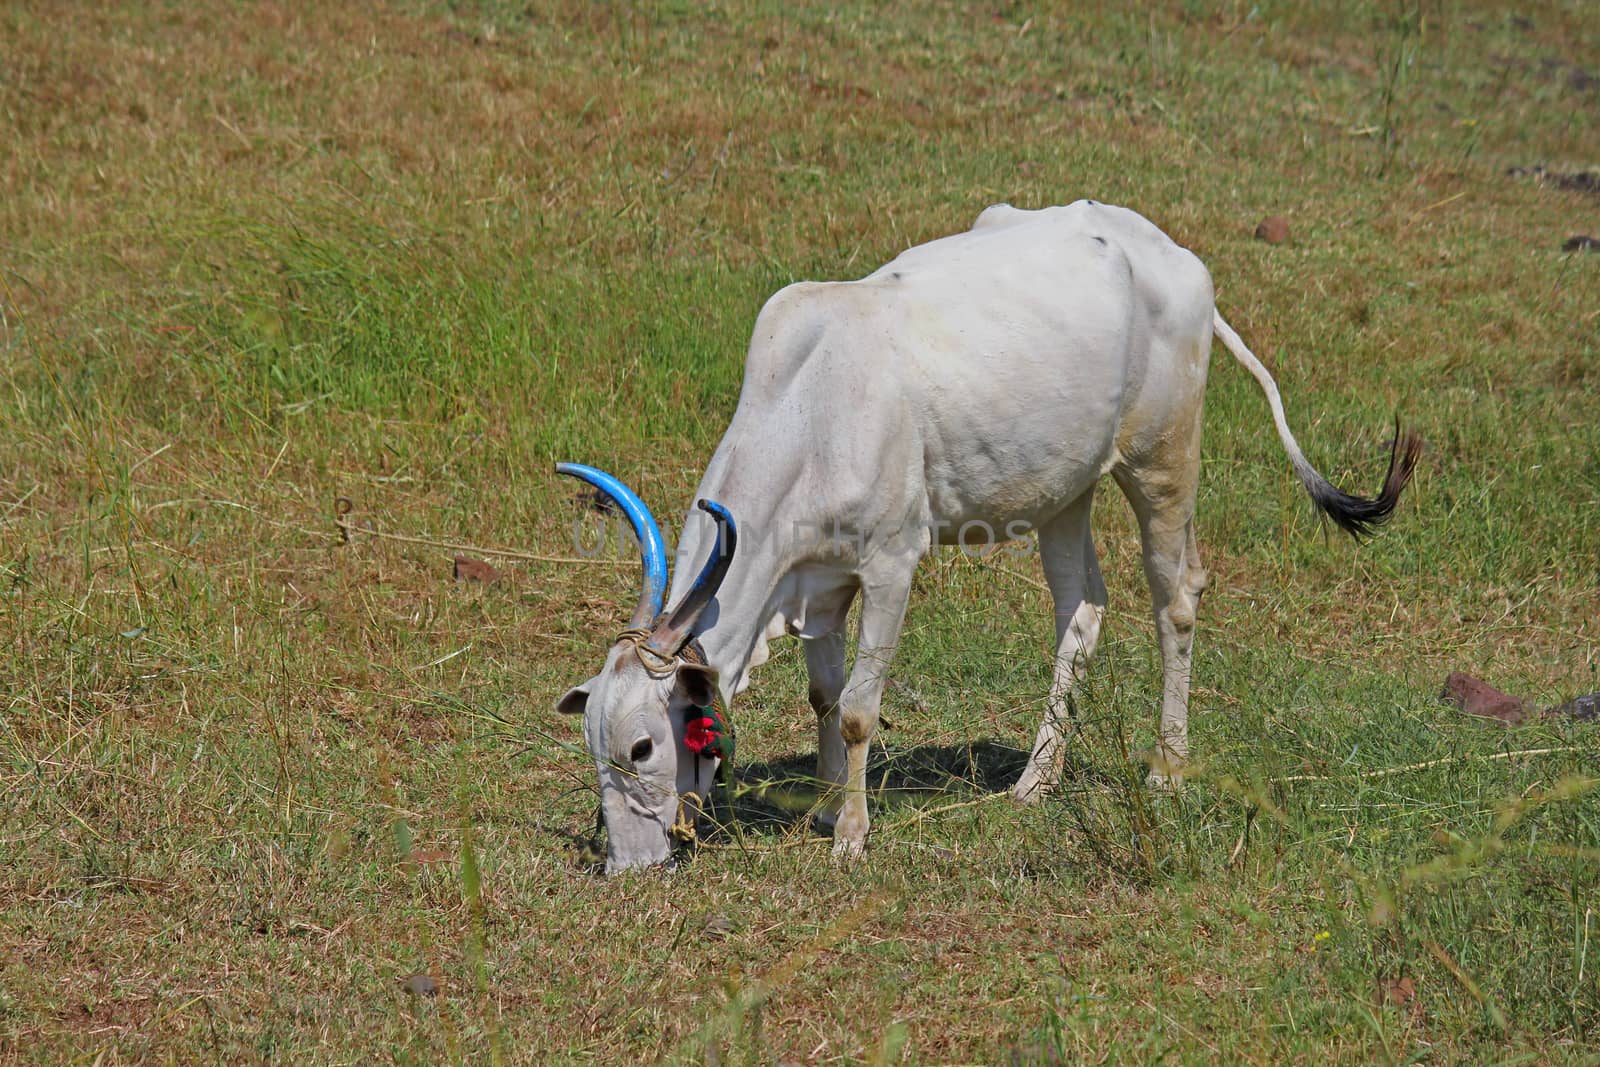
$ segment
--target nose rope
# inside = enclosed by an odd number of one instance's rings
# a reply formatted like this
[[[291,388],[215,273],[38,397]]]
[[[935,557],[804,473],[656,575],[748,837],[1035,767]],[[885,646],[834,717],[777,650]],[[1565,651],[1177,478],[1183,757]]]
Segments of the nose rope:
[[[681,845],[694,844],[697,840],[697,829],[695,815],[699,813],[701,800],[698,793],[692,790],[680,795],[675,821],[668,829],[669,837],[676,843]],[[690,804],[692,800],[694,814],[690,814],[691,809]]]

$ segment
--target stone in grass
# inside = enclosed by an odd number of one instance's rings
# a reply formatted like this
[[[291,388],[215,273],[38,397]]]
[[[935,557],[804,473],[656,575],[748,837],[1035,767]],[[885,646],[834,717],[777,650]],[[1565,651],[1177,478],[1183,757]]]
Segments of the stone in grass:
[[[1576,721],[1593,722],[1600,721],[1600,691],[1576,698],[1566,703],[1546,710],[1545,715],[1551,717],[1569,717]]]
[[[405,979],[400,983],[406,992],[419,997],[432,998],[437,995],[437,984],[431,976],[424,974],[417,974]]]
[[[1386,1003],[1409,1012],[1414,1018],[1420,1018],[1423,1013],[1422,1003],[1418,997],[1415,981],[1407,975],[1398,979],[1380,980],[1378,1002],[1380,1009]]]
[[[412,862],[420,867],[436,864],[453,862],[456,858],[456,853],[450,850],[442,849],[435,850],[413,851],[411,857]]]
[[[1600,722],[1600,692],[1580,696],[1560,705],[1540,709],[1531,703],[1500,692],[1480,680],[1461,672],[1452,672],[1447,678],[1440,698],[1468,714],[1499,721],[1508,725],[1516,725],[1541,717],[1547,720],[1568,719],[1577,722]]]
[[[1541,184],[1549,184],[1563,190],[1591,193],[1600,193],[1600,170],[1591,169],[1573,172],[1550,171],[1542,165],[1510,167],[1506,172],[1508,176],[1533,178]]]
[[[1274,215],[1263,218],[1256,228],[1254,234],[1255,238],[1274,245],[1284,243],[1289,238],[1289,225],[1286,219],[1281,216]]]
[[[572,499],[586,509],[608,515],[620,514],[619,508],[609,495],[598,489],[582,489]]]
[[[496,581],[499,577],[499,571],[488,563],[457,554],[454,558],[453,577],[455,581],[474,581],[488,583]]]
[[[703,932],[705,937],[711,940],[723,940],[735,932],[737,928],[734,922],[728,916],[718,913],[713,913],[705,916],[703,920]]]
[[[1535,712],[1522,700],[1499,691],[1480,680],[1462,672],[1452,672],[1447,678],[1440,698],[1468,714],[1498,721],[1508,725],[1520,724],[1532,716]]]

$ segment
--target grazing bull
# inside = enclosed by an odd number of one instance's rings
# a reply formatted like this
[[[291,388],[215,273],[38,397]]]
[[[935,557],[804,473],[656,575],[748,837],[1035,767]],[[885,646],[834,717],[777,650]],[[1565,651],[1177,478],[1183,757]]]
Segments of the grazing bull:
[[[867,838],[866,762],[918,559],[931,547],[1035,531],[1056,618],[1056,656],[1047,712],[1013,796],[1028,802],[1052,787],[1060,772],[1068,698],[1097,646],[1106,599],[1089,522],[1095,486],[1109,473],[1130,501],[1140,529],[1163,667],[1161,711],[1150,784],[1170,785],[1186,761],[1191,652],[1198,601],[1206,583],[1194,532],[1204,390],[1213,336],[1218,338],[1264,388],[1281,444],[1317,508],[1357,538],[1388,519],[1415,465],[1421,440],[1397,430],[1385,483],[1375,499],[1346,495],[1311,467],[1286,424],[1275,381],[1215,310],[1212,280],[1200,260],[1131,210],[1083,201],[1036,211],[990,206],[969,231],[914,247],[860,281],[792,284],[769,300],[756,321],[737,410],[698,487],[700,514],[689,512],[665,613],[663,541],[647,508],[616,478],[575,464],[557,468],[591,482],[624,507],[642,548],[647,577],[629,628],[613,645],[600,672],[559,699],[560,712],[583,715],[587,745],[598,766],[610,872],[666,861],[707,794],[718,761],[705,710],[742,692],[771,639],[786,633],[801,637],[819,731],[818,778],[830,787],[818,822],[832,826],[836,856],[860,854]],[[843,621],[857,596],[861,601],[857,655],[847,675]]]

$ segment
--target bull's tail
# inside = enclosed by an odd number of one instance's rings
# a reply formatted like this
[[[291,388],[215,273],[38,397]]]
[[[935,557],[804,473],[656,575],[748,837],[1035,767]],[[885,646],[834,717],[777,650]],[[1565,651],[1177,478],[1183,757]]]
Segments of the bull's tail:
[[[1219,313],[1214,313],[1214,332],[1231,353],[1258,381],[1266,395],[1279,437],[1295,471],[1318,509],[1358,540],[1370,534],[1389,519],[1414,471],[1422,446],[1422,439],[1411,431],[1402,432],[1397,418],[1388,471],[1380,491],[1375,498],[1352,496],[1338,489],[1313,467],[1304,455],[1287,425],[1278,388],[1271,375]]]

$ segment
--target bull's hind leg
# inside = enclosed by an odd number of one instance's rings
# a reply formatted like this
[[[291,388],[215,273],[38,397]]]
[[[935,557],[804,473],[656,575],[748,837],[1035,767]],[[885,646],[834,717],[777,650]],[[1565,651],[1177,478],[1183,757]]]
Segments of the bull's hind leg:
[[[1152,787],[1167,788],[1179,783],[1188,754],[1188,704],[1192,664],[1192,648],[1200,596],[1206,583],[1193,529],[1194,505],[1198,474],[1198,432],[1190,457],[1177,467],[1133,468],[1114,472],[1131,503],[1140,527],[1144,567],[1150,589],[1163,670],[1162,696],[1158,740],[1148,780]]]
[[[1195,524],[1192,516],[1187,526],[1187,542],[1186,547],[1184,581],[1186,589],[1198,602],[1208,585],[1208,576],[1201,563],[1195,531]]]
[[[1054,603],[1056,646],[1054,673],[1044,717],[1029,761],[1011,794],[1015,800],[1033,802],[1058,782],[1063,761],[1065,732],[1073,715],[1073,692],[1082,681],[1098,641],[1106,603],[1106,591],[1097,560],[1090,523],[1093,489],[1038,530],[1041,560]]]

